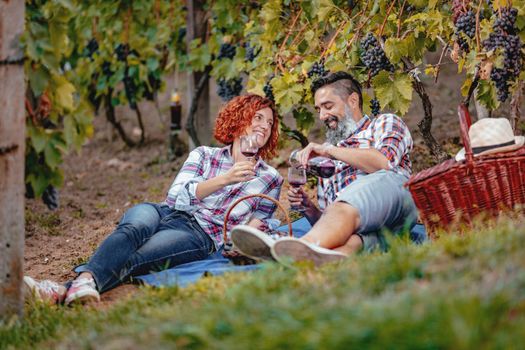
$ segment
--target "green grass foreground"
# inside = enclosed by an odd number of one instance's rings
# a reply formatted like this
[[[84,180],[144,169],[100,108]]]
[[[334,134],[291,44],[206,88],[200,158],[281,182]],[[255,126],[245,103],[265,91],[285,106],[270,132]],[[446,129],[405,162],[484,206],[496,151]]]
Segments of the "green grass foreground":
[[[296,270],[287,269],[275,264],[267,264],[262,271],[203,279],[197,284],[187,288],[144,289],[130,299],[121,301],[108,309],[28,306],[25,319],[0,326],[0,348],[124,348],[269,349],[283,348],[298,349],[400,348],[449,349],[523,349],[525,337],[525,224],[506,218],[490,225],[482,225],[463,236],[451,235],[422,246],[414,246],[400,239],[392,241],[389,253],[357,256],[342,264],[315,269],[303,265]]]

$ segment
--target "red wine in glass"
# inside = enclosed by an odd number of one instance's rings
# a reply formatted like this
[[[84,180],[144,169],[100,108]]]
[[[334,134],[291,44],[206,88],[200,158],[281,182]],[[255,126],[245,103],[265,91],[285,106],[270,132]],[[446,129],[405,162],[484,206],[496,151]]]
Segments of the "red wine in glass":
[[[257,142],[256,136],[254,135],[245,135],[240,137],[240,150],[242,154],[248,158],[248,160],[252,161],[257,153],[259,148]]]
[[[246,151],[241,151],[242,154],[246,157],[252,159],[250,158],[256,157],[254,156],[258,153],[255,151],[247,150],[249,151],[244,150]]]
[[[306,184],[306,180],[296,179],[292,180],[289,180],[290,185],[293,187],[300,187]]]
[[[306,175],[306,171],[304,168],[300,167],[290,167],[288,170],[288,181],[290,185],[291,186],[295,188],[301,187],[302,185],[306,184],[307,180]],[[292,209],[292,210],[300,212],[304,211],[304,208],[301,206],[296,207],[294,206],[290,208]]]

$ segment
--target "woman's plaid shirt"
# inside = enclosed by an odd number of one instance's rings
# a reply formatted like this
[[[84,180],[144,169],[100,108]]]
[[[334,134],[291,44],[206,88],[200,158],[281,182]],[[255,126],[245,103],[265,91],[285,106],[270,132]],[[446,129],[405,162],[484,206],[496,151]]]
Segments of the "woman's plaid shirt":
[[[338,143],[337,147],[360,148],[375,148],[385,155],[389,162],[390,170],[404,175],[408,178],[411,173],[411,162],[409,157],[409,153],[413,146],[413,141],[409,130],[405,123],[397,116],[393,114],[383,114],[372,120],[366,114],[359,122],[356,131],[345,140]],[[340,191],[342,190],[359,176],[366,175],[364,171],[360,170],[340,161],[336,161],[336,172],[332,177],[325,179],[319,178],[318,187],[318,200],[320,208],[323,210],[336,199]]]
[[[258,160],[255,166],[256,177],[249,181],[228,185],[200,200],[196,196],[196,188],[199,183],[225,173],[233,166],[234,162],[230,152],[230,145],[223,148],[214,148],[201,146],[192,151],[169,189],[165,202],[174,209],[187,212],[193,215],[202,228],[215,242],[218,248],[222,243],[222,231],[225,214],[232,203],[241,197],[251,194],[265,194],[278,200],[283,180],[282,176],[272,167],[266,164],[262,159]],[[253,218],[257,218],[267,225],[276,208],[274,203],[260,197],[253,197],[238,204],[231,212],[227,226],[228,233],[235,225],[246,223]]]

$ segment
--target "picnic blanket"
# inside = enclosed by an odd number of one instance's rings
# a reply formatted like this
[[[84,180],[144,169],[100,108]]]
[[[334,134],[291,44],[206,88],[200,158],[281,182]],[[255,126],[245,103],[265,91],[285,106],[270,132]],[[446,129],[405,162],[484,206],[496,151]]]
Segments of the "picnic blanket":
[[[221,252],[216,252],[208,257],[207,259],[184,264],[162,271],[136,277],[134,279],[141,283],[155,287],[176,285],[184,287],[196,282],[201,278],[207,276],[217,276],[229,272],[239,272],[252,271],[261,268],[261,265],[249,265],[241,266],[235,265],[229,260],[223,257]],[[295,237],[300,237],[305,234],[311,227],[309,223],[304,217],[292,223],[292,228]],[[426,240],[426,232],[423,225],[418,224],[410,231],[410,237],[412,241],[419,244]],[[282,226],[277,229],[280,231],[287,231],[287,226]]]

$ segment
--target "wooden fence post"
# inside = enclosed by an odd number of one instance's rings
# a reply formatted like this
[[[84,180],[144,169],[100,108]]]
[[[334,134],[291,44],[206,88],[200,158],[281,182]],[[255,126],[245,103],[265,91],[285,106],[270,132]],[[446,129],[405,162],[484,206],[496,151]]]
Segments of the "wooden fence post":
[[[25,118],[24,102],[25,96],[25,89],[23,59],[23,52],[20,46],[20,38],[24,30],[24,21],[25,1],[0,0],[0,319],[6,320],[15,315],[22,316],[23,308],[22,283],[23,273],[24,231],[24,206]]]

